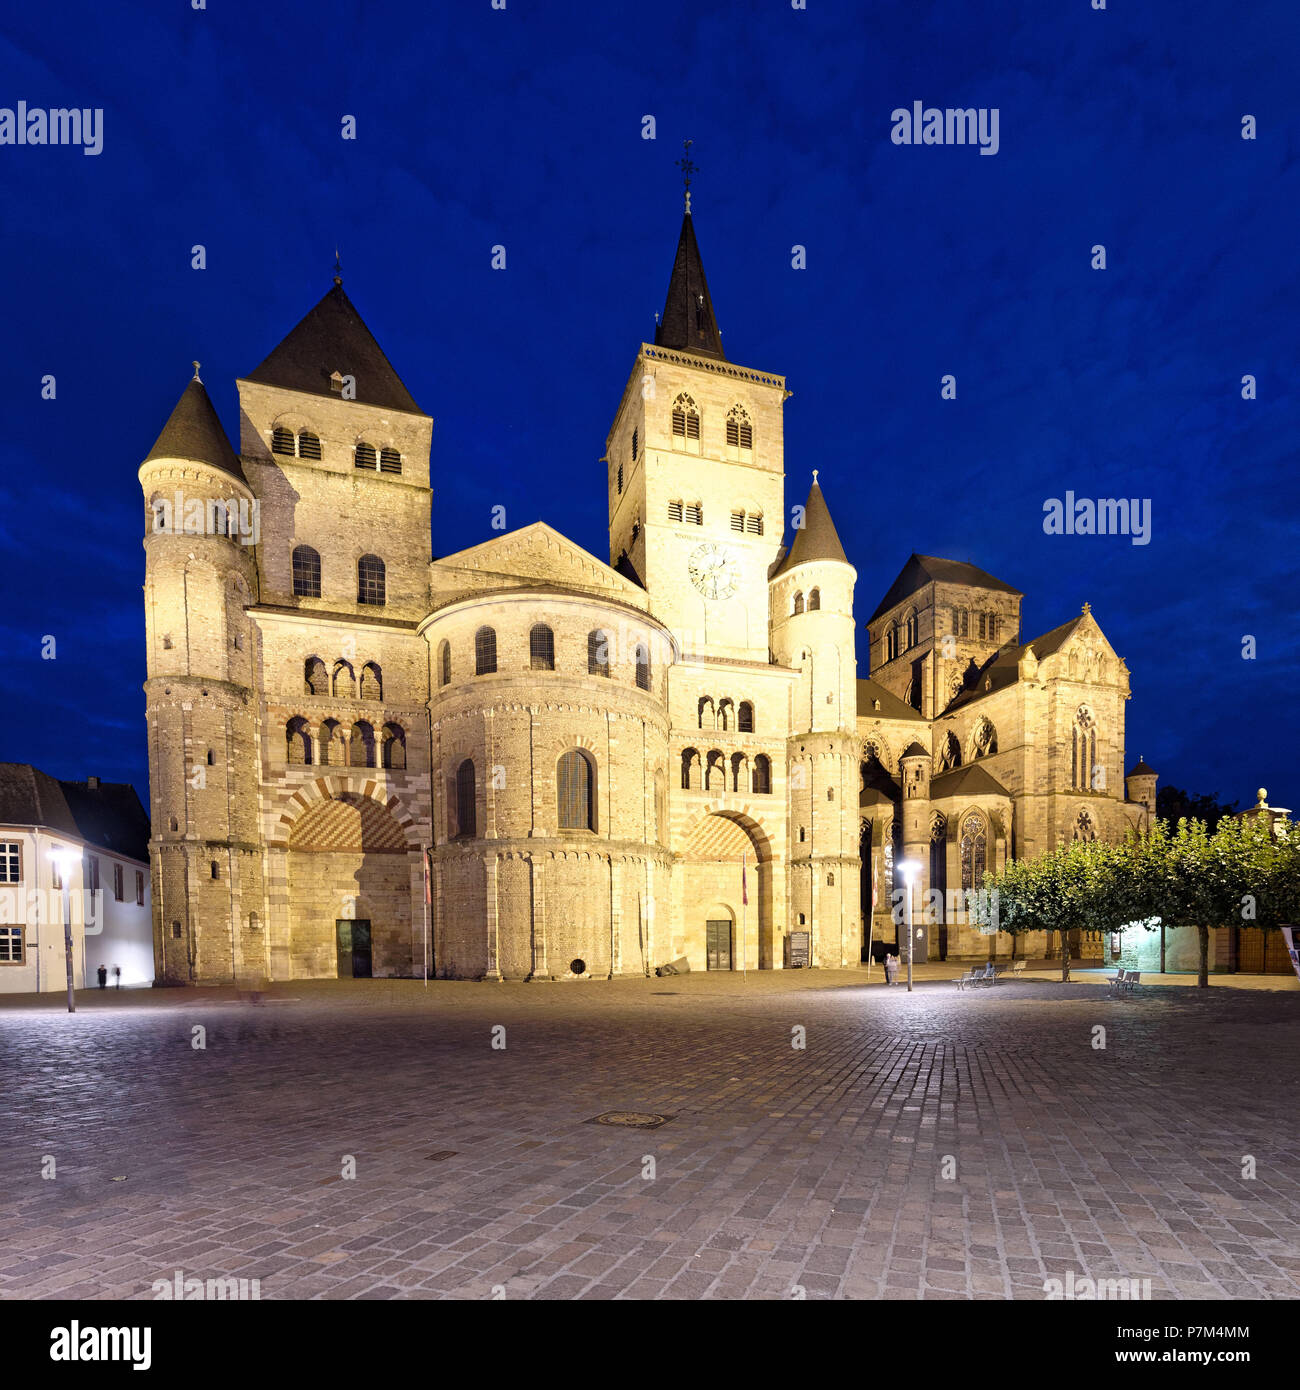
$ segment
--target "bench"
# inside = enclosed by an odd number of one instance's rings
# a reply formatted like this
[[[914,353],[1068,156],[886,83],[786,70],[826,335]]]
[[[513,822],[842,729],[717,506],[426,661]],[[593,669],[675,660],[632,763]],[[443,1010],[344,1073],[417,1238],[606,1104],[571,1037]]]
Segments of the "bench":
[[[983,968],[973,967],[970,972],[957,978],[956,982],[960,990],[969,985],[997,983],[998,973],[994,965],[990,960]]]
[[[1124,993],[1132,993],[1140,983],[1141,977],[1140,971],[1119,969],[1116,975],[1110,979],[1112,994],[1117,995]]]
[[[1014,961],[1011,968],[1011,972],[1013,976],[1019,976],[1024,974],[1027,966],[1026,960],[1022,958]]]

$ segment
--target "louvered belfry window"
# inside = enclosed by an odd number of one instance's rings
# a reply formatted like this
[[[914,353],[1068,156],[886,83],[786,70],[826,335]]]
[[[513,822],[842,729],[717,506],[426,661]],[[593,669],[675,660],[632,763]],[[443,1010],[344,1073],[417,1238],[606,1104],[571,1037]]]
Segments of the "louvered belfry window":
[[[686,523],[698,525],[702,525],[702,504],[698,503],[692,504],[685,504],[683,508],[683,518]]]
[[[380,471],[391,474],[400,474],[402,470],[402,463],[401,454],[396,449],[386,448],[380,449],[379,458]]]
[[[731,530],[738,532],[743,532],[745,527],[745,512],[731,512]]]
[[[295,456],[295,438],[293,433],[290,429],[283,427],[275,427],[272,432],[272,450],[275,454],[291,456]]]
[[[726,442],[729,446],[752,450],[752,426],[746,412],[738,405],[729,414],[726,421]]]
[[[700,436],[700,418],[692,398],[684,393],[675,400],[672,413],[672,433],[678,437],[698,440]]]
[[[374,446],[365,442],[358,442],[355,446],[354,461],[356,468],[376,469],[376,452]]]
[[[557,768],[557,797],[558,825],[561,830],[569,829],[594,830],[594,778],[592,765],[582,752],[572,750],[561,756]]]
[[[683,519],[683,505],[681,501],[671,501],[668,505],[669,522],[681,523]]]
[[[308,431],[304,431],[299,434],[298,441],[298,452],[300,457],[319,461],[322,457],[321,441],[317,435]]]

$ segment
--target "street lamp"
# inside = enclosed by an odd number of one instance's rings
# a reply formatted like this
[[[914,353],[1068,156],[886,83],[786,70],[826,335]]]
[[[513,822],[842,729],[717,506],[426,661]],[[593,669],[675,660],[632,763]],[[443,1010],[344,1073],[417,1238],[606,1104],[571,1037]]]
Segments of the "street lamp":
[[[58,871],[62,889],[68,1009],[70,1013],[75,1013],[73,946],[70,900],[70,875],[79,858],[77,851],[64,847],[56,847],[50,851],[49,858]]]
[[[918,861],[902,860],[895,867],[902,872],[906,885],[906,902],[905,918],[908,941],[907,964],[907,991],[912,993],[913,983],[913,958],[914,936],[912,926],[912,887],[915,877],[920,871],[922,866]]]

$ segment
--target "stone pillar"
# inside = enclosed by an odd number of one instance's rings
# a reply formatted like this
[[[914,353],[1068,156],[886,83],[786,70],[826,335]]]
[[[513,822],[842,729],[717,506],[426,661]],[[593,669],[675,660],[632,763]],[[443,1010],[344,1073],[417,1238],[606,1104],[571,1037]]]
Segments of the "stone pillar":
[[[532,967],[529,979],[546,979],[550,977],[547,965],[543,860],[530,856],[532,896]]]
[[[503,979],[499,969],[498,879],[500,866],[494,854],[485,865],[485,895],[487,964],[483,979],[499,981]]]

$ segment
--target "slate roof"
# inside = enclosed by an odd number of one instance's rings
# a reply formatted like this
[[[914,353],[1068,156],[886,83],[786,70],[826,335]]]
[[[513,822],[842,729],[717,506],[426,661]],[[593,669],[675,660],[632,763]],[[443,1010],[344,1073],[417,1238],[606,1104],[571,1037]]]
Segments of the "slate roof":
[[[241,466],[203,384],[196,376],[186,387],[146,459],[175,458],[192,460],[217,466],[243,481],[244,477]]]
[[[1080,615],[1028,642],[1021,644],[1009,644],[995,651],[979,670],[970,687],[964,690],[945,707],[946,711],[958,709],[988,694],[1004,689],[1019,681],[1019,662],[1031,646],[1037,660],[1045,659],[1059,650],[1083,620]],[[985,686],[990,680],[992,685],[986,691]]]
[[[356,400],[363,404],[423,414],[343,289],[338,278],[331,289],[245,379],[249,381],[317,395],[338,397],[330,383],[334,371],[355,378]]]
[[[101,782],[93,789],[88,782],[58,781],[28,764],[0,763],[0,825],[36,826],[81,839],[93,847],[148,863],[149,818],[131,784]]]
[[[690,213],[684,215],[663,313],[655,333],[655,345],[688,351],[726,361]]]
[[[1126,777],[1143,776],[1158,776],[1155,770],[1145,763],[1146,762],[1139,756],[1139,761],[1126,775]]]
[[[1011,593],[1022,598],[1022,592],[968,562],[956,561],[913,553],[869,620],[871,622],[933,581]]]
[[[793,543],[773,572],[773,577],[804,563],[815,561],[837,561],[845,564],[849,563],[818,482],[814,479],[805,505],[803,526],[796,530]]]
[[[859,678],[856,683],[857,689],[857,713],[859,717],[875,717],[881,719],[905,719],[924,722],[924,717],[916,710],[889,691],[882,685],[869,678]],[[880,709],[873,708],[874,700],[880,700]]]
[[[957,795],[993,795],[1010,798],[1010,792],[987,771],[978,761],[932,777],[930,785],[931,800]]]

